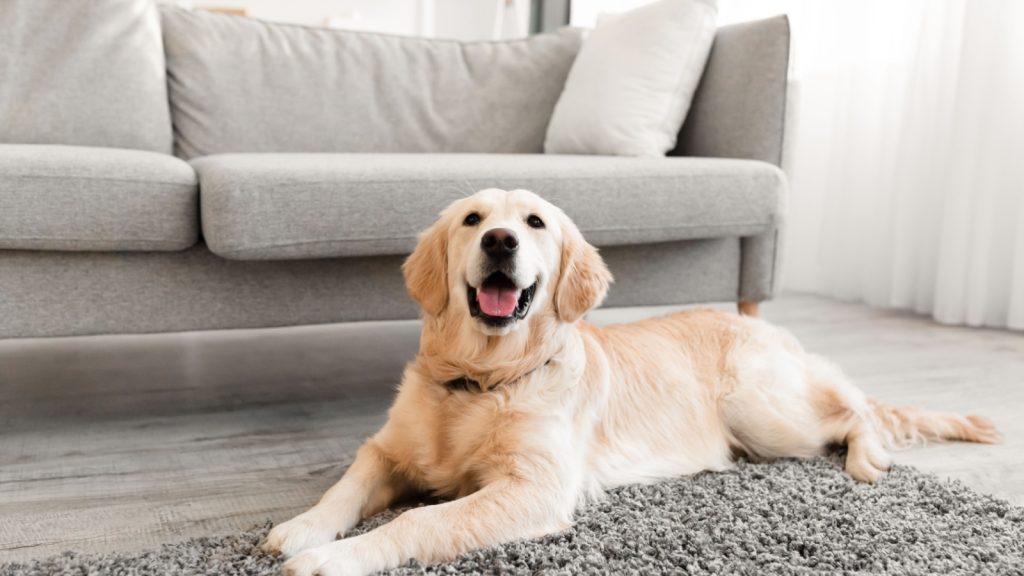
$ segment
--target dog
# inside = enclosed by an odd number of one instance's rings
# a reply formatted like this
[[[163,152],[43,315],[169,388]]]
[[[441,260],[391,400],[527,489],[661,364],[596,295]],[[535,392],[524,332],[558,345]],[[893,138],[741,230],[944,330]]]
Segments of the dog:
[[[406,368],[386,425],[362,446],[344,476],[311,509],[273,528],[263,545],[265,551],[290,557],[282,569],[287,576],[367,574],[400,566],[412,559],[427,563],[446,562],[467,551],[561,531],[570,526],[575,510],[611,487],[730,468],[741,454],[753,459],[816,457],[833,444],[847,445],[845,470],[855,481],[874,482],[891,466],[887,450],[927,439],[990,443],[1000,440],[994,425],[980,417],[891,407],[865,397],[831,362],[806,352],[792,335],[759,319],[704,308],[602,329],[581,319],[602,301],[613,279],[605,263],[564,212],[529,191],[488,189],[452,203],[426,232],[402,267],[408,291],[421,307],[423,323],[419,353]],[[337,540],[364,518],[382,511],[397,499],[415,493],[432,493],[448,501],[408,510],[384,526],[358,536]]]

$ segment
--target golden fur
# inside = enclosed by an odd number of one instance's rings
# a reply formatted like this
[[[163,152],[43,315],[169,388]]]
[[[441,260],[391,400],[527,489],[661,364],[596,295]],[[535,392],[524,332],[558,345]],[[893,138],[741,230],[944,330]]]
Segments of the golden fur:
[[[352,466],[312,509],[272,529],[264,549],[291,556],[284,573],[297,576],[365,574],[401,565],[413,558],[426,562],[441,562],[473,549],[554,532],[570,526],[575,509],[613,486],[731,467],[738,452],[754,458],[811,457],[835,442],[848,444],[846,471],[856,480],[874,482],[889,466],[888,448],[922,439],[951,439],[992,443],[999,438],[993,426],[983,418],[889,407],[868,399],[825,359],[806,353],[791,335],[758,319],[708,310],[694,310],[630,324],[598,328],[579,319],[602,301],[612,278],[597,252],[562,212],[529,192],[487,190],[452,204],[425,234],[403,268],[409,290],[424,312],[420,352],[406,370],[387,424],[361,448]],[[500,224],[520,235],[517,271],[538,286],[528,315],[507,330],[485,326],[470,315],[465,290],[475,282],[481,233]],[[405,494],[428,492],[452,500],[407,511],[390,523],[364,535],[336,540],[361,519],[380,511]],[[481,391],[452,391],[443,383],[464,376],[480,382]],[[547,226],[539,231],[522,223],[530,214],[541,217]],[[477,226],[462,225],[470,211],[483,217]]]

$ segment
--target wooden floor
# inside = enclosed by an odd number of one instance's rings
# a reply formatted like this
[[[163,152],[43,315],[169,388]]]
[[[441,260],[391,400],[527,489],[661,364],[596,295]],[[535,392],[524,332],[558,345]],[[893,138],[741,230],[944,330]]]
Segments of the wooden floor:
[[[309,506],[339,475],[364,437],[380,425],[401,368],[415,350],[418,327],[407,322],[192,334],[0,342],[0,561],[39,557],[70,549],[86,551],[135,550],[186,537],[231,532],[268,519],[280,521]],[[887,401],[984,414],[993,418],[1008,438],[1001,446],[943,445],[898,454],[897,461],[963,480],[976,488],[1024,504],[1024,334],[944,327],[923,318],[804,296],[790,296],[763,306],[762,315],[793,331],[807,348],[834,359],[870,393]],[[667,309],[601,310],[593,319],[602,323],[634,319]]]

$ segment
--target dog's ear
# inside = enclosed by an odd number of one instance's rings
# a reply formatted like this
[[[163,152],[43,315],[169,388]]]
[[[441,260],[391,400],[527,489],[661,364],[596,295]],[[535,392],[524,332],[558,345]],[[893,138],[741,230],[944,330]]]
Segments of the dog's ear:
[[[563,220],[563,238],[561,256],[560,274],[554,297],[555,309],[560,320],[567,323],[575,322],[591,309],[599,305],[603,300],[613,279],[611,274],[596,248],[586,242],[577,228],[566,216]]]
[[[402,268],[408,293],[421,307],[428,316],[439,316],[448,304],[447,270],[448,266],[447,249],[447,228],[446,219],[442,218],[421,234],[416,248],[403,264]]]

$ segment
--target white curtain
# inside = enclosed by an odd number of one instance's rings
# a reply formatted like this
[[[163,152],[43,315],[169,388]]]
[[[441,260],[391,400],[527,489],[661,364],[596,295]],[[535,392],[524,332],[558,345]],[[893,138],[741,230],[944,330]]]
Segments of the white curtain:
[[[784,14],[790,15],[793,34],[784,168],[790,177],[791,191],[783,269],[783,287],[929,314],[942,323],[1024,329],[1024,0],[719,0],[720,25]],[[627,10],[651,0],[572,0],[572,24],[590,26],[599,12]]]
[[[785,165],[792,186],[783,275],[785,288],[925,313],[944,323],[1024,329],[1024,2],[1017,0],[720,0],[720,22],[728,23],[788,12],[794,30]]]

